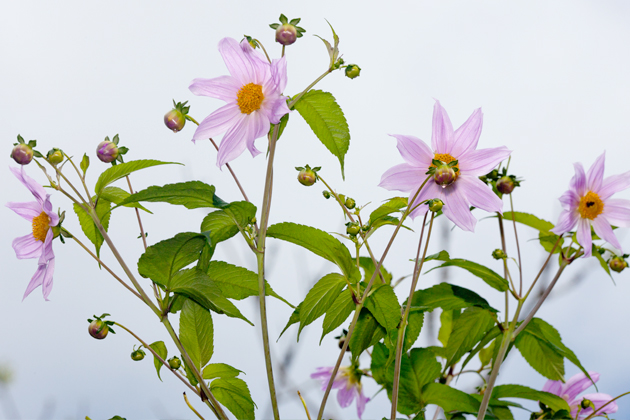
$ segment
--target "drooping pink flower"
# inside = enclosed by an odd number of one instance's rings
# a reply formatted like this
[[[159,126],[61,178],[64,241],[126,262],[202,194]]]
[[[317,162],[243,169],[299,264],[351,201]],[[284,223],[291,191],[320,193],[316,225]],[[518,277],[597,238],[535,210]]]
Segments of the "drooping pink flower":
[[[370,398],[365,397],[362,390],[362,385],[360,381],[360,376],[352,366],[340,367],[334,380],[332,388],[338,389],[337,398],[340,406],[344,408],[349,406],[356,397],[357,403],[357,413],[360,420],[367,404],[370,400]],[[325,390],[332,375],[333,367],[318,367],[315,372],[309,376],[314,379],[320,380],[322,384],[322,390]]]
[[[287,98],[281,95],[287,82],[286,58],[274,59],[270,65],[263,55],[253,49],[247,40],[243,40],[240,44],[232,38],[224,38],[219,43],[219,50],[231,75],[208,79],[196,78],[189,87],[192,94],[213,97],[228,103],[215,111],[202,121],[193,136],[193,141],[210,138],[225,132],[221,141],[216,163],[219,167],[237,157],[247,148],[254,157],[261,152],[254,145],[255,140],[267,134],[271,124],[278,124],[282,116],[288,113]]]
[[[508,157],[511,151],[504,147],[476,150],[482,127],[482,113],[480,108],[474,111],[467,121],[455,131],[446,112],[437,100],[434,107],[431,149],[421,140],[413,136],[401,135],[393,135],[397,140],[397,146],[403,158],[407,162],[393,167],[383,174],[379,186],[391,190],[410,192],[410,201],[425,179],[434,159],[447,164],[456,160],[458,172],[449,172],[449,168],[438,168],[434,177],[428,181],[414,202],[408,204],[413,207],[424,200],[439,198],[444,202],[443,212],[451,221],[464,230],[473,231],[477,221],[472,215],[469,208],[471,205],[490,212],[502,212],[502,200],[486,185],[477,177],[487,174],[499,163]],[[411,213],[412,219],[429,211],[427,205],[420,205]]]
[[[571,179],[569,189],[559,199],[562,204],[563,210],[556,225],[551,231],[558,235],[563,234],[573,229],[577,225],[577,241],[584,249],[584,257],[590,257],[592,253],[592,246],[591,225],[597,235],[621,251],[621,246],[613,232],[611,226],[630,227],[630,200],[611,198],[614,194],[630,187],[630,171],[604,178],[605,152],[595,161],[586,174],[581,163],[574,163],[575,174]]]
[[[18,259],[25,259],[38,258],[38,266],[36,271],[29,283],[23,297],[26,298],[35,288],[42,286],[43,295],[46,301],[52,289],[55,260],[52,248],[53,234],[52,228],[59,223],[59,216],[53,212],[50,195],[46,193],[43,187],[25,174],[23,168],[9,168],[12,172],[33,195],[37,201],[24,203],[10,202],[5,205],[32,224],[32,232],[24,236],[15,238],[12,244]]]
[[[585,399],[592,401],[599,414],[609,414],[617,412],[618,408],[616,402],[612,402],[605,407],[600,411],[601,407],[613,399],[610,395],[601,393],[588,394],[578,397],[579,394],[591,386],[593,383],[598,381],[600,376],[597,372],[589,371],[591,377],[593,382],[582,372],[575,375],[568,380],[564,384],[560,381],[556,381],[548,380],[542,390],[556,395],[561,397],[568,403],[571,410],[571,415],[574,419],[578,412],[578,408],[582,400]],[[593,408],[580,409],[579,418],[584,418],[593,413]]]

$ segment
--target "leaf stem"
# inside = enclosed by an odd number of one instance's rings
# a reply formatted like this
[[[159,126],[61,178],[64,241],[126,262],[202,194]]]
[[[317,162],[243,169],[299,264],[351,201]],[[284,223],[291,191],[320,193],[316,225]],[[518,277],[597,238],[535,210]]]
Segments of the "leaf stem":
[[[205,420],[195,408],[191,405],[185,392],[184,391],[183,396],[185,401],[189,408],[196,414],[199,419],[204,420]]]
[[[523,288],[523,284],[522,263],[520,249],[515,217],[512,217],[516,245],[518,258],[519,278],[519,296],[522,296]],[[511,211],[514,215],[514,209],[512,195],[509,193]],[[508,164],[509,166],[509,161]]]
[[[302,97],[305,94],[320,81],[334,70],[331,66],[328,70],[327,70],[313,82],[305,89],[292,100],[288,103],[288,108],[292,110],[294,106]]]

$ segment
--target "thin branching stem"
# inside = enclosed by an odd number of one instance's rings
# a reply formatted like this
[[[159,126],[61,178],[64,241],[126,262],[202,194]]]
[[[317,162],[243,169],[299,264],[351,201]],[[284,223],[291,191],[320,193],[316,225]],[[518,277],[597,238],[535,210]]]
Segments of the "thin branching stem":
[[[516,245],[518,258],[519,278],[519,296],[522,296],[523,288],[522,260],[521,259],[520,247],[517,230],[516,221],[514,215],[514,209],[512,195],[509,193],[511,211],[512,213],[512,219],[514,231]]]

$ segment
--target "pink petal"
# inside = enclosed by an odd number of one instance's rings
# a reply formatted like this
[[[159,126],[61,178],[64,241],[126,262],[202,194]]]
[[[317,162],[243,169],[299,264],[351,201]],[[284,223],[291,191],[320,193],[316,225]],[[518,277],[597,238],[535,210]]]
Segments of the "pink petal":
[[[460,188],[457,181],[454,184],[446,188],[445,187],[443,214],[450,220],[462,229],[464,230],[473,232],[477,221],[472,215],[467,201],[464,195],[463,188]]]
[[[217,156],[217,166],[220,167],[240,156],[247,146],[249,140],[246,136],[249,134],[248,125],[248,118],[242,118],[236,124],[229,128],[225,135],[222,138]]]
[[[254,78],[250,82],[261,85],[269,83],[272,78],[270,64],[264,55],[252,47],[246,39],[243,39],[240,44],[241,49],[246,57],[252,64],[254,71]]]
[[[24,167],[22,166],[19,168],[9,168],[11,171],[30,192],[34,195],[38,202],[43,203],[47,195],[44,188],[38,183],[33,179],[24,173]]]
[[[575,191],[570,189],[563,193],[559,200],[565,210],[574,209],[578,208],[580,202],[580,198]]]
[[[362,391],[363,390],[357,390],[357,412],[359,419],[361,419],[364,412],[366,403],[370,401],[370,399],[366,397],[365,396]]]
[[[455,182],[460,185],[457,187],[465,191],[467,201],[473,206],[489,212],[497,212],[502,213],[503,202],[489,187],[476,177],[464,176],[460,176]]]
[[[630,187],[630,171],[621,174],[615,175],[605,178],[603,182],[602,186],[597,193],[601,199],[605,201],[614,194]]]
[[[414,219],[419,216],[423,216],[428,210],[428,206],[424,204],[417,207],[416,206],[423,201],[430,199],[441,199],[444,203],[444,189],[436,184],[431,178],[425,185],[414,202],[412,203],[411,207],[415,209],[409,215]],[[417,187],[413,189],[410,195],[409,200],[411,200],[419,187],[418,185]]]
[[[561,235],[573,229],[573,227],[577,224],[579,217],[579,213],[574,210],[566,211],[561,212],[559,219],[555,227],[552,229],[550,231],[557,235]]]
[[[237,80],[231,76],[226,75],[210,79],[198,78],[194,79],[188,89],[195,95],[202,96],[206,96],[222,100],[226,102],[236,102],[239,89],[244,85],[239,84]]]
[[[255,140],[261,137],[266,135],[269,131],[270,127],[270,122],[262,113],[254,112],[246,117],[247,135],[247,147],[253,157],[254,157],[261,153],[255,146]]]
[[[346,382],[346,386],[339,389],[337,396],[338,401],[340,406],[344,408],[350,405],[354,399],[354,387]]]
[[[273,82],[275,86],[275,90],[279,93],[281,93],[285,90],[288,79],[287,74],[287,66],[286,57],[281,57],[283,58],[273,60],[271,66],[271,75]]]
[[[620,250],[622,249],[620,244],[613,232],[609,222],[604,215],[600,215],[591,221],[594,230],[597,235],[612,245],[616,248]]]
[[[290,109],[288,108],[287,99],[285,96],[279,96],[273,103],[269,115],[265,117],[268,119],[270,123],[277,124],[279,123],[282,117],[290,112]]]
[[[592,393],[583,395],[579,400],[580,403],[584,399],[590,400],[594,405],[598,413],[602,414],[603,413],[610,414],[618,412],[618,407],[615,401],[614,401],[609,404],[606,404],[614,398],[608,394],[600,393]],[[592,408],[588,408],[580,411],[580,418],[584,418],[589,416],[593,412]],[[606,405],[601,411],[600,408],[605,405]],[[577,412],[577,408],[575,411]]]
[[[569,402],[573,400],[582,392],[587,389],[599,380],[600,375],[596,372],[592,371],[588,371],[591,378],[590,380],[584,373],[580,372],[576,374],[566,381],[562,388],[562,395],[567,395]]]
[[[471,115],[466,122],[459,127],[454,133],[454,144],[451,153],[455,157],[460,156],[471,150],[476,150],[478,142],[482,130],[483,116],[481,108],[477,108]]]
[[[584,249],[584,257],[591,257],[592,249],[591,224],[589,219],[582,218],[578,218],[577,229],[577,241]]]
[[[236,103],[230,103],[216,110],[202,121],[196,130],[193,136],[193,141],[200,140],[206,140],[225,132],[239,123],[243,119],[246,114],[242,114]]]
[[[579,197],[583,197],[587,193],[586,186],[586,176],[584,172],[584,169],[581,163],[574,163],[575,174],[572,178],[570,182],[570,188],[574,190],[577,193]]]
[[[50,195],[47,195],[45,200],[43,204],[42,205],[43,210],[47,215],[49,218],[49,226],[56,226],[59,222],[59,216],[57,213],[53,211],[52,205],[50,201]]]
[[[432,127],[432,148],[435,153],[450,154],[453,143],[453,138],[454,136],[452,124],[445,110],[441,105],[439,101],[436,101],[434,107]]]
[[[218,48],[231,75],[237,80],[239,85],[243,86],[249,83],[253,83],[257,78],[256,70],[252,62],[243,51],[237,41],[231,38],[223,38],[219,43]]]
[[[39,265],[35,273],[28,284],[25,292],[23,296],[23,300],[36,288],[42,285],[46,276],[48,267],[45,265]]]
[[[16,257],[19,259],[24,259],[39,258],[42,254],[43,247],[44,243],[36,239],[31,232],[29,234],[21,237],[15,238],[12,243],[13,248],[16,253]]]
[[[605,165],[605,152],[600,155],[589,169],[586,176],[586,186],[588,191],[592,191],[596,192],[601,188],[602,184]]]
[[[10,202],[5,205],[11,209],[17,214],[32,223],[33,218],[39,216],[42,211],[42,207],[41,203],[35,202]]]
[[[606,217],[606,218],[610,224],[620,227],[630,227],[630,200],[620,199],[609,199],[605,201],[603,213],[601,215]]]
[[[434,157],[434,153],[431,150],[423,141],[416,137],[404,135],[389,135],[397,139],[397,147],[401,155],[406,162],[411,165],[428,169],[431,164]]]
[[[428,169],[420,169],[405,163],[394,166],[386,171],[382,176],[379,186],[388,190],[394,190],[406,192],[417,189],[428,175],[425,174]],[[430,179],[427,183],[431,183]]]
[[[48,301],[48,297],[52,291],[53,281],[53,277],[55,265],[55,260],[53,257],[48,263],[44,273],[44,277],[42,281],[42,291],[44,299]]]
[[[548,380],[543,387],[542,391],[545,392],[551,393],[558,396],[562,396],[562,392],[563,382],[559,381]]]
[[[471,176],[480,176],[488,173],[502,161],[506,159],[512,151],[503,146],[501,147],[476,150],[473,150],[459,157],[459,167],[462,173]]]
[[[53,237],[53,233],[52,229],[48,229],[48,231],[42,248],[42,252],[39,258],[38,264],[40,265],[48,263],[50,260],[54,259],[54,254],[52,248]]]

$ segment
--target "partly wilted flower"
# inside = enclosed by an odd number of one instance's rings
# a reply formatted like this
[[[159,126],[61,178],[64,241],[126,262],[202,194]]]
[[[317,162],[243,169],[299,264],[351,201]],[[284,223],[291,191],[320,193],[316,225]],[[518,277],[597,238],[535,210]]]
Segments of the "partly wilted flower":
[[[193,94],[214,97],[228,103],[215,111],[202,121],[193,136],[193,141],[210,138],[225,132],[220,144],[216,163],[219,167],[236,158],[247,148],[254,157],[260,153],[253,141],[269,133],[270,124],[278,124],[282,116],[288,113],[287,98],[282,93],[287,83],[286,64],[285,56],[270,63],[245,40],[239,45],[237,41],[231,38],[223,38],[219,44],[219,50],[231,75],[208,79],[194,79],[189,88]]]
[[[480,108],[474,111],[465,123],[454,131],[448,115],[437,100],[433,115],[432,151],[422,140],[412,136],[393,135],[398,141],[397,146],[403,158],[407,162],[393,167],[382,175],[380,186],[389,190],[409,192],[412,199],[430,172],[434,179],[429,180],[413,203],[408,204],[412,207],[418,206],[411,213],[412,218],[425,214],[428,210],[428,206],[417,204],[430,199],[439,198],[444,203],[443,212],[447,218],[464,230],[473,231],[477,221],[470,212],[470,205],[491,212],[502,212],[502,200],[478,178],[486,174],[501,161],[508,157],[511,151],[504,147],[476,150],[482,127],[482,114]]]
[[[53,210],[50,201],[50,195],[46,193],[43,187],[25,174],[23,168],[9,168],[12,172],[33,195],[37,201],[24,203],[10,202],[5,205],[32,224],[32,232],[24,236],[15,238],[12,244],[18,259],[25,259],[38,258],[38,266],[36,271],[29,283],[23,297],[26,298],[35,288],[42,286],[43,295],[46,301],[52,289],[55,258],[52,247],[52,243],[54,235],[52,227],[57,226],[60,217]]]
[[[362,389],[362,385],[360,381],[360,372],[355,368],[351,366],[347,366],[339,369],[333,383],[332,389],[338,389],[337,399],[341,407],[346,408],[353,402],[356,396],[357,402],[357,413],[360,420],[367,404],[370,399],[364,396]],[[314,379],[320,380],[322,384],[322,390],[325,390],[332,374],[333,367],[318,367],[315,372],[309,376]]]
[[[618,408],[616,402],[612,402],[601,410],[599,409],[606,403],[613,399],[610,395],[601,393],[588,394],[578,397],[578,395],[600,379],[598,372],[588,371],[592,381],[585,374],[580,372],[572,377],[563,384],[561,381],[556,381],[548,380],[542,390],[559,396],[567,402],[571,410],[571,415],[574,419],[578,413],[578,408],[583,400],[589,400],[594,404],[598,414],[609,414],[617,412]],[[578,418],[583,418],[587,417],[593,413],[593,408],[581,408],[579,414]]]
[[[586,174],[581,163],[574,163],[575,174],[571,179],[569,189],[559,199],[562,205],[563,210],[556,225],[551,231],[559,236],[573,229],[577,225],[577,241],[584,249],[584,255],[590,258],[592,251],[591,225],[599,237],[605,240],[621,251],[621,246],[613,232],[611,225],[626,227],[630,227],[630,200],[610,198],[616,193],[630,187],[630,171],[604,178],[605,152],[596,159],[596,160]]]

